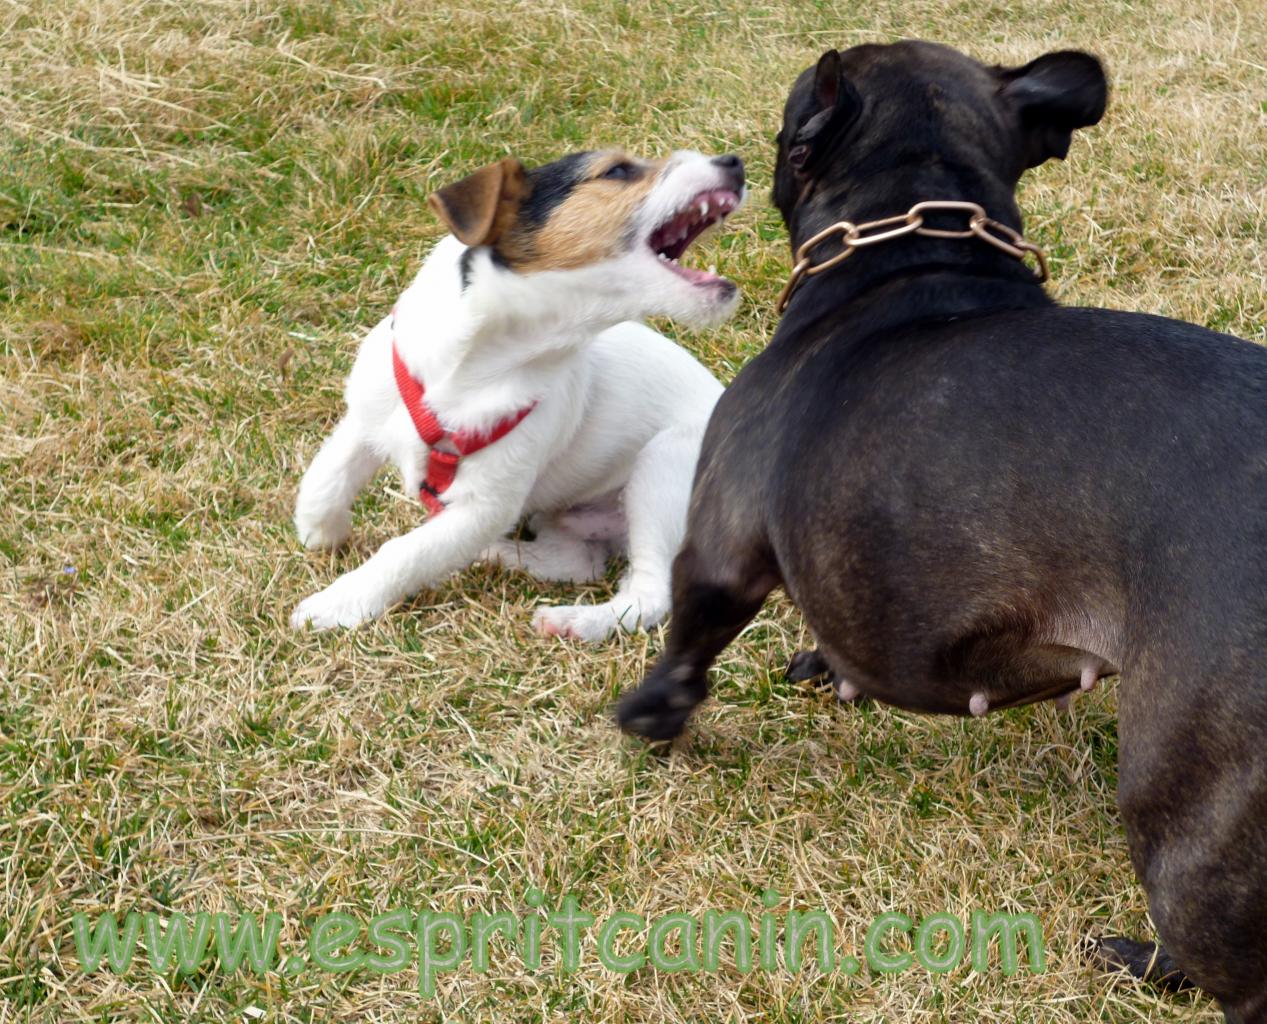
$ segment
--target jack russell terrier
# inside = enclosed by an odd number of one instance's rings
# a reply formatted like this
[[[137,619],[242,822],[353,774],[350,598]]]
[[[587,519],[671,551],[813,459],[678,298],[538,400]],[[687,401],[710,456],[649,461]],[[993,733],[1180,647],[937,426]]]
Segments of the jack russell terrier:
[[[740,207],[745,190],[740,158],[681,152],[657,162],[603,150],[574,154],[530,171],[509,157],[435,193],[428,201],[453,234],[438,243],[394,309],[363,340],[345,388],[347,412],[303,476],[293,520],[307,548],[336,548],[350,535],[352,500],[388,459],[397,465],[408,493],[418,494],[430,515],[418,528],[386,542],[367,562],[300,603],[291,616],[292,627],[353,627],[481,558],[545,579],[579,581],[597,578],[613,554],[628,552],[629,568],[606,604],[539,608],[532,621],[540,633],[592,640],[658,623],[669,609],[671,564],[683,537],[692,479],[704,429],[722,389],[716,379],[684,350],[636,320],[657,315],[700,326],[720,323],[738,306],[738,289],[728,279],[677,262],[699,234]],[[534,540],[513,540],[507,535],[526,515]]]

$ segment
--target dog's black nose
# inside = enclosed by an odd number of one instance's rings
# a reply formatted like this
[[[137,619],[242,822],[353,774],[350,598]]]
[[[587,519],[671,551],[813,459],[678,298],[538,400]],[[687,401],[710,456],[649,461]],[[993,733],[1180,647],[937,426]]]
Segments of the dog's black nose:
[[[734,154],[726,154],[711,158],[713,163],[733,175],[737,188],[742,186],[744,182],[744,170],[743,163],[740,157]]]

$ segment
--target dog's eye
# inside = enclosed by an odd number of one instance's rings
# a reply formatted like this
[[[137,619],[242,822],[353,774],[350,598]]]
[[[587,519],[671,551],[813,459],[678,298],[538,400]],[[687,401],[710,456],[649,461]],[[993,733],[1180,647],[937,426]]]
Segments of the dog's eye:
[[[620,181],[629,180],[637,176],[637,169],[632,163],[626,162],[620,162],[612,166],[602,173],[601,178],[607,180],[616,180]]]
[[[788,161],[792,167],[799,169],[803,166],[810,152],[810,146],[803,144],[792,147],[788,154]]]

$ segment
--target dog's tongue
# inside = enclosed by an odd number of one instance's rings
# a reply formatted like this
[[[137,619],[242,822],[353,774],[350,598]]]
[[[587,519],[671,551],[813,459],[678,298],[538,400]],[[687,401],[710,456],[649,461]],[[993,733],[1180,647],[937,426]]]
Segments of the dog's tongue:
[[[710,271],[700,270],[686,266],[678,262],[671,262],[670,265],[673,270],[694,284],[701,284],[714,282],[722,279],[710,267]]]

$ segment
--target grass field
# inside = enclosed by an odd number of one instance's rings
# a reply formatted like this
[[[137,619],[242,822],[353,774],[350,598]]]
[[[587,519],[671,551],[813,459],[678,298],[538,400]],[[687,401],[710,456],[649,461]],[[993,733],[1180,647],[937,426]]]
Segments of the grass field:
[[[597,649],[539,639],[527,625],[532,608],[573,591],[476,568],[353,633],[296,635],[285,623],[292,606],[419,517],[388,475],[360,502],[354,545],[336,557],[304,554],[287,521],[301,469],[339,413],[341,383],[362,331],[387,310],[438,232],[423,200],[432,189],[509,152],[536,163],[573,149],[618,143],[648,154],[685,146],[743,154],[754,200],[695,260],[717,263],[748,295],[738,317],[716,332],[671,332],[727,380],[771,335],[773,301],[789,263],[784,234],[766,199],[777,119],[787,85],[825,46],[915,36],[949,42],[991,62],[1021,63],[1049,48],[1086,47],[1106,58],[1115,90],[1104,124],[1077,137],[1069,160],[1031,173],[1021,195],[1029,236],[1047,248],[1061,299],[1170,314],[1264,342],[1264,213],[1267,173],[1267,15],[1259,0],[837,3],[551,0],[483,5],[398,0],[0,0],[0,892],[0,1021],[246,1021],[382,1021],[1155,1022],[1221,1020],[1210,1001],[1112,983],[1083,966],[1076,945],[1089,932],[1151,933],[1114,806],[1117,748],[1112,684],[1064,714],[1047,705],[968,721],[834,707],[826,696],[782,681],[781,668],[806,638],[795,610],[774,601],[721,660],[714,699],[671,755],[659,756],[613,731],[608,707],[662,646],[661,634],[629,636]],[[298,945],[315,916],[340,909],[364,918],[394,907],[521,912],[534,885],[553,903],[570,891],[595,915],[741,909],[756,917],[767,886],[790,908],[829,910],[854,951],[879,912],[1033,911],[1046,927],[1048,972],[875,975],[610,973],[589,960],[578,974],[522,970],[508,956],[483,977],[464,967],[423,1000],[416,974],[176,975],[80,973],[69,932],[74,911],[282,912],[285,943]],[[1094,381],[1070,416],[1096,415]]]

